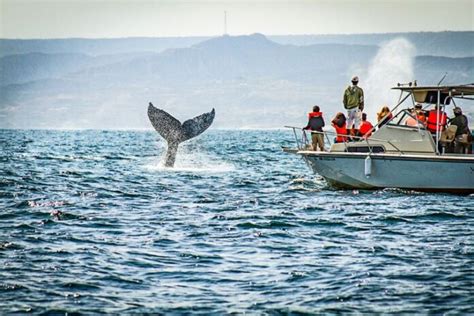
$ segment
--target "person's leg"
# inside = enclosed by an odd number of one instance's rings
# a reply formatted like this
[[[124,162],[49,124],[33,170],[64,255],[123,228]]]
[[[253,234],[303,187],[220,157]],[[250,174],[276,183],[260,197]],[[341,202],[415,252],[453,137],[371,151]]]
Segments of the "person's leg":
[[[457,135],[454,142],[454,153],[459,154],[463,152],[462,135]]]
[[[324,135],[322,134],[317,134],[318,136],[318,146],[320,151],[325,151],[324,146]]]
[[[317,150],[318,140],[318,134],[314,133],[311,133],[312,143],[312,150],[316,151]]]
[[[354,114],[354,136],[359,136],[359,131],[361,119],[362,112],[357,108]],[[354,140],[358,140],[357,138]]]
[[[446,144],[446,153],[454,153],[455,151],[455,142],[453,141],[454,142],[450,142]]]
[[[346,124],[348,131],[351,127],[352,129],[352,126],[354,122],[354,109],[348,109],[347,112],[347,126]]]

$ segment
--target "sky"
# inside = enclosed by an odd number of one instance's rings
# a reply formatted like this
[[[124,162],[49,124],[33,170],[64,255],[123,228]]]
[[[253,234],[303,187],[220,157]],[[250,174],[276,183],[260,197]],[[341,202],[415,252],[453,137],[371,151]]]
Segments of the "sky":
[[[135,0],[0,0],[0,38],[68,38],[73,37],[90,38],[145,37],[203,36],[221,35],[225,32],[224,23],[224,11],[227,11],[227,34],[234,35],[261,33],[268,35],[307,34],[338,34],[437,31],[474,31],[474,0],[373,0],[345,1],[340,0],[286,1],[279,0],[247,1],[223,1]]]

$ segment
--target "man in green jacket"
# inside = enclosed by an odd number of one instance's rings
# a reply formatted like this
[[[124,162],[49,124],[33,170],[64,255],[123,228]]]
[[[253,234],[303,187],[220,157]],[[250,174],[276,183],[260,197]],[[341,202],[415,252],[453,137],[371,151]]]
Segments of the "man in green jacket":
[[[343,102],[344,106],[347,111],[347,125],[348,131],[354,129],[354,134],[358,136],[358,131],[360,123],[360,114],[364,107],[364,96],[363,89],[358,86],[359,79],[358,76],[354,76],[351,81],[353,86],[348,86],[344,93]]]

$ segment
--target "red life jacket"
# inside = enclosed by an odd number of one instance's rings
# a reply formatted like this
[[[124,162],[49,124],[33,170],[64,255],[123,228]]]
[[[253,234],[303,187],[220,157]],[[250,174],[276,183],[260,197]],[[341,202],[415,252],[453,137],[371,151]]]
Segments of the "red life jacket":
[[[317,117],[322,116],[322,112],[310,112],[309,114],[308,112],[308,117],[309,119],[313,117]]]
[[[438,120],[439,124],[438,129],[437,128],[437,121],[438,111],[436,110],[430,110],[428,115],[427,122],[427,129],[431,132],[435,134],[437,130],[440,131],[444,130],[447,120],[447,116],[445,112],[440,111],[439,114]]]
[[[343,135],[347,135],[347,131],[346,124],[345,122],[344,125],[341,127],[335,124],[333,124],[333,126],[335,129],[337,134],[339,134],[336,137],[336,142],[338,143],[342,142],[346,142],[347,140],[347,136],[343,136]]]
[[[362,121],[362,122],[359,128],[360,133],[364,139],[365,138],[370,137],[372,133],[370,131],[372,130],[373,126],[370,122],[366,121]]]

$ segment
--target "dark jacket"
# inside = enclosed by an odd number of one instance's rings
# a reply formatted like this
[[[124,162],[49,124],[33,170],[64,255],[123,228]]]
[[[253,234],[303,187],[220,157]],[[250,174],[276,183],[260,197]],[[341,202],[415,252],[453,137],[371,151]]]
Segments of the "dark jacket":
[[[455,125],[459,128],[457,128],[455,136],[458,136],[464,134],[469,134],[468,121],[466,116],[462,114],[454,117],[451,121],[451,125]]]
[[[325,125],[325,123],[321,112],[312,112],[308,114],[308,119],[309,117],[308,123],[306,127],[303,128],[305,129],[309,129],[309,130],[322,132],[323,131],[322,129]]]

